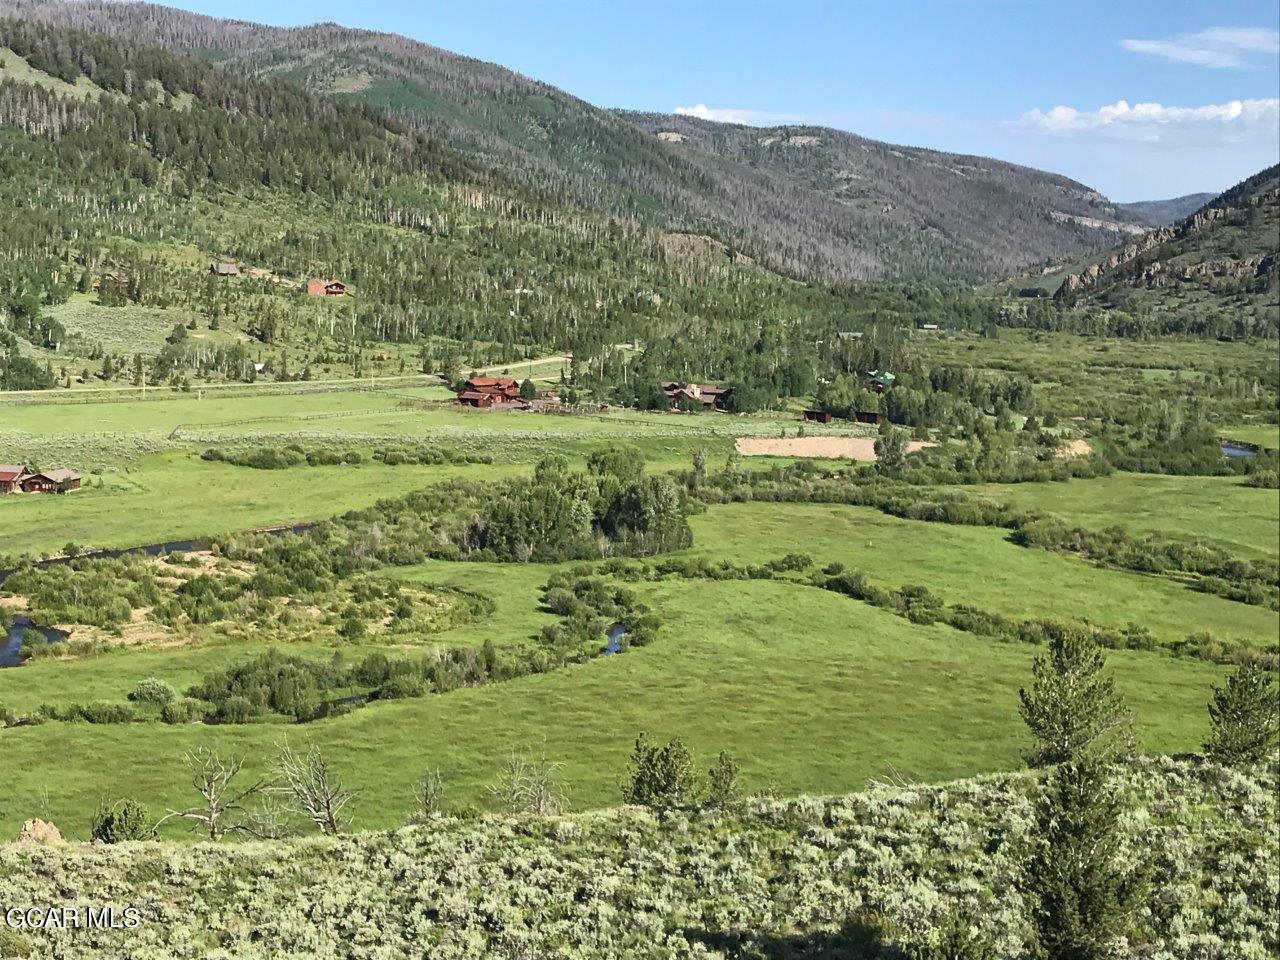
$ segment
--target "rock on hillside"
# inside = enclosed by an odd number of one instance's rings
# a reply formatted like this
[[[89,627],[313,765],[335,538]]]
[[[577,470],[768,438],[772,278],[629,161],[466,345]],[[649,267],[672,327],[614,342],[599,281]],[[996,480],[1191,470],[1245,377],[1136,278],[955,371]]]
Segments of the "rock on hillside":
[[[1152,230],[1095,261],[1082,271],[1066,276],[1054,299],[1070,302],[1119,287],[1200,289],[1213,292],[1264,292],[1275,289],[1277,278],[1277,255],[1280,244],[1280,165],[1263,171],[1233,187],[1175,225]]]

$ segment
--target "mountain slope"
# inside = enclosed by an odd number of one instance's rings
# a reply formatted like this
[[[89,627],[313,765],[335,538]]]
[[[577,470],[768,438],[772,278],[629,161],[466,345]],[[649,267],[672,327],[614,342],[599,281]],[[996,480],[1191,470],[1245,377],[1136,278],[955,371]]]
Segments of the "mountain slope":
[[[1214,193],[1196,193],[1170,199],[1134,202],[1115,205],[1121,209],[1127,211],[1139,220],[1143,225],[1151,228],[1172,225],[1190,215],[1215,198]]]
[[[1258,330],[1276,326],[1277,289],[1280,284],[1280,166],[1273,166],[1231,188],[1174,226],[1154,229],[1066,278],[1054,296],[1062,304],[1160,314],[1167,323],[1179,323],[1188,331],[1187,319],[1201,314],[1207,319],[1225,313],[1256,318]]]
[[[769,195],[791,203],[803,196],[822,198],[832,232],[846,231],[850,240],[873,235],[875,242],[861,244],[868,270],[883,273],[891,263],[913,260],[925,275],[945,274],[952,263],[964,263],[971,272],[1008,272],[1016,264],[1026,264],[1027,250],[1037,250],[1038,259],[1065,257],[1105,238],[1142,232],[1142,227],[1096,192],[1066,178],[990,159],[887,144],[829,128],[806,126],[761,128],[711,122],[684,116],[628,113],[634,122],[686,155],[707,157],[749,170],[769,185]]]
[[[401,124],[372,107],[335,101],[274,79],[243,75],[193,57],[34,21],[0,21],[0,390],[125,378],[148,383],[251,378],[270,364],[275,374],[362,375],[393,354],[400,369],[436,370],[510,362],[534,352],[569,352],[602,376],[615,344],[642,341],[655,376],[716,376],[729,369],[763,385],[812,367],[817,343],[858,313],[858,304],[825,289],[780,278],[705,240],[673,245],[666,234],[573,206]],[[304,281],[313,277],[343,279],[348,297],[308,297]],[[211,276],[212,262],[237,263],[238,276]]]
[[[692,119],[609,112],[516,73],[401,37],[324,24],[288,30],[216,19],[145,4],[69,3],[52,0],[0,0],[0,12],[138,38],[196,53],[246,72],[286,77],[312,90],[380,106],[451,146],[512,170],[587,207],[644,220],[668,230],[712,235],[782,274],[844,282],[882,277],[1002,276],[1043,260],[1076,258],[1112,243],[1118,231],[1138,231],[1139,220],[1073,180],[1013,165],[887,145],[820,128],[787,133],[707,125]],[[794,149],[797,138],[816,137],[818,149]],[[774,150],[759,143],[775,135],[784,146]]]

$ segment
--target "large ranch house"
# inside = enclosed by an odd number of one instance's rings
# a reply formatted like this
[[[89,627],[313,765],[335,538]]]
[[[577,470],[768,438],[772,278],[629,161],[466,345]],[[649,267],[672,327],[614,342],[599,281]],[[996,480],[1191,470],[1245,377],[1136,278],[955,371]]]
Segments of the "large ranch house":
[[[715,385],[690,383],[683,385],[677,382],[665,382],[661,386],[667,397],[669,409],[675,411],[694,403],[698,404],[707,409],[723,411],[728,410],[728,401],[732,392],[730,388]]]
[[[457,394],[457,403],[477,408],[487,408],[507,406],[511,408],[520,407],[528,409],[528,402],[520,400],[520,385],[514,378],[502,377],[475,376],[467,380]]]
[[[63,494],[81,488],[81,476],[70,469],[60,468],[42,471],[34,470],[22,465],[0,465],[0,494],[17,493],[50,493]]]

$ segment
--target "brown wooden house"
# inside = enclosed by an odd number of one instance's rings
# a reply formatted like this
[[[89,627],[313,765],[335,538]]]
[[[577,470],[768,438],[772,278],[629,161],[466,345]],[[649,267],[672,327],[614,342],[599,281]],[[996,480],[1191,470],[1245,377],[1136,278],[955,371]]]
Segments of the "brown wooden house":
[[[856,422],[874,424],[878,425],[884,422],[884,415],[878,412],[857,410],[853,412],[852,419]]]
[[[19,480],[19,487],[23,493],[51,493],[62,494],[81,488],[81,476],[70,469],[59,468],[51,470],[24,474]]]
[[[488,408],[498,404],[514,403],[519,401],[520,386],[516,379],[508,377],[498,377],[476,376],[467,380],[457,394],[457,401],[461,404],[475,407]]]
[[[308,295],[321,296],[341,296],[346,294],[346,286],[343,282],[334,280],[312,279],[307,282],[306,291]]]
[[[832,422],[834,415],[827,411],[812,409],[807,409],[803,411],[803,419],[806,421],[822,423],[824,424]]]
[[[20,491],[20,481],[28,472],[26,467],[21,465],[14,465],[0,464],[0,494],[14,493]]]
[[[724,411],[728,409],[728,400],[732,392],[730,388],[715,385],[690,383],[683,385],[676,382],[666,382],[661,385],[668,402],[668,410],[679,410],[682,402],[694,401],[709,409]]]

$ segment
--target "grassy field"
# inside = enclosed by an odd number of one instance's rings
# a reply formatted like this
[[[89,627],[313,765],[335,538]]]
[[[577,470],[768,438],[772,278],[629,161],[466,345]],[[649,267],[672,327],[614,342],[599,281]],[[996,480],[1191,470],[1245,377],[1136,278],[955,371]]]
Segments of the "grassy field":
[[[898,519],[870,508],[840,506],[750,503],[718,507],[691,519],[695,538],[693,552],[713,558],[730,558],[739,563],[765,561],[793,551],[809,553],[820,564],[837,560],[888,587],[922,584],[949,603],[967,603],[1020,618],[1067,617],[1120,627],[1131,621],[1146,625],[1160,638],[1171,642],[1194,630],[1210,630],[1216,635],[1273,642],[1280,628],[1277,612],[1231,601],[1158,578],[1101,568],[1073,556],[1013,545],[1004,530]]]
[[[1222,437],[1257,444],[1269,450],[1280,449],[1280,424],[1243,423],[1245,424],[1224,424],[1219,431]]]
[[[318,742],[361,791],[356,825],[392,827],[404,816],[416,777],[439,766],[455,802],[486,803],[485,788],[513,747],[543,752],[560,767],[574,807],[612,804],[631,744],[639,731],[685,736],[705,760],[722,748],[740,757],[752,786],[786,793],[848,791],[875,777],[936,780],[1017,767],[1025,735],[1015,707],[1034,650],[987,641],[943,626],[924,627],[836,594],[784,582],[669,582],[637,586],[665,622],[657,643],[625,654],[497,685],[366,707],[347,716],[300,726],[103,726],[59,722],[0,730],[0,766],[9,777],[0,797],[0,834],[33,815],[52,817],[69,836],[82,836],[98,799],[130,793],[158,809],[185,801],[180,755],[200,744],[247,755],[256,770],[283,736]],[[536,457],[553,450],[578,459],[607,441],[637,444],[657,471],[685,465],[700,445],[719,463],[738,434],[776,436],[795,420],[616,413],[578,417],[472,413],[429,405],[441,388],[427,385],[282,396],[183,396],[176,399],[47,405],[13,404],[0,408],[0,458],[97,466],[85,489],[68,497],[0,498],[1,551],[58,551],[67,541],[103,546],[145,543],[327,516],[456,475],[501,477],[527,470]],[[968,603],[1014,616],[1087,618],[1104,625],[1145,624],[1167,643],[1204,628],[1222,637],[1274,641],[1280,623],[1275,612],[1202,594],[1170,581],[1098,568],[1074,557],[1014,546],[1002,531],[896,519],[863,507],[752,503],[717,506],[693,518],[694,554],[745,562],[774,559],[791,550],[863,570],[883,586],[923,583],[948,603]],[[1116,475],[1101,480],[984,488],[981,493],[1021,506],[1045,508],[1090,528],[1113,524],[1209,538],[1263,556],[1280,525],[1273,491],[1243,489],[1235,479]],[[194,642],[124,650],[76,661],[37,661],[0,673],[0,704],[26,714],[46,702],[121,701],[141,677],[159,676],[181,691],[209,672],[245,661],[267,644],[206,635]],[[1193,751],[1206,731],[1204,703],[1220,668],[1156,653],[1118,652],[1109,657],[1153,751]],[[553,566],[430,562],[383,575],[483,592],[496,602],[489,618],[429,638],[474,647],[488,637],[500,648],[528,644],[551,615],[538,610],[539,591]],[[304,467],[269,472],[202,460],[204,446],[279,445],[291,440],[369,450],[376,442],[419,443],[492,454],[494,465]],[[336,645],[311,641],[283,645],[291,652],[328,658]],[[343,649],[353,658],[386,647],[370,642]]]
[[[1159,532],[1175,537],[1207,539],[1246,555],[1275,556],[1280,548],[1280,500],[1275,491],[1246,487],[1240,477],[1185,477],[1145,474],[1119,473],[1107,477],[1050,484],[991,484],[974,488],[974,492],[1020,509],[1046,510],[1082,527],[1099,530],[1116,524],[1136,534]]]
[[[134,795],[157,809],[185,801],[180,756],[199,744],[246,755],[254,768],[286,734],[296,743],[315,740],[362,792],[354,811],[360,828],[393,826],[408,808],[414,780],[427,768],[440,768],[454,801],[484,802],[484,788],[513,748],[529,748],[558,763],[574,807],[605,806],[617,800],[617,782],[637,732],[684,736],[706,761],[720,748],[739,756],[752,786],[790,793],[851,789],[871,778],[939,779],[1018,766],[1025,735],[1016,711],[1016,690],[1027,678],[1032,649],[988,643],[944,627],[918,627],[869,606],[817,590],[770,582],[712,584],[676,582],[644,587],[643,593],[669,621],[661,639],[651,647],[503,684],[366,708],[344,717],[294,728],[271,724],[233,727],[103,726],[57,723],[6,730],[0,738],[0,765],[9,773],[0,804],[0,831],[10,834],[25,817],[49,815],[71,836],[83,836],[93,808],[102,796]],[[1139,717],[1146,747],[1154,751],[1193,750],[1207,729],[1203,704],[1217,668],[1145,653],[1115,653],[1109,660]],[[0,700],[74,687],[76,676],[86,680],[85,696],[124,688],[125,676],[91,683],[92,674],[137,656],[139,671],[181,679],[180,652],[116,655],[79,664],[37,663],[0,675]],[[528,626],[511,616],[546,570],[507,581],[507,570],[490,570],[486,586],[509,589],[507,612],[500,607],[492,631],[505,642]],[[440,570],[409,570],[411,578],[436,579]],[[228,651],[214,648],[210,664],[224,661]],[[126,783],[112,771],[129,770]]]
[[[69,541],[98,546],[126,546],[329,516],[459,474],[503,476],[554,450],[578,460],[604,443],[620,441],[639,445],[656,470],[687,465],[695,448],[702,447],[721,463],[737,434],[776,435],[796,423],[781,417],[674,416],[620,411],[584,417],[473,411],[429,404],[450,395],[431,384],[382,390],[351,390],[278,396],[162,395],[158,399],[91,403],[15,404],[0,407],[0,461],[71,467],[86,475],[85,488],[68,497],[7,497],[0,499],[1,552],[56,551]],[[381,443],[410,443],[494,457],[497,464],[479,467],[357,466],[299,467],[284,471],[265,471],[202,461],[197,454],[209,446],[278,445],[289,442],[312,446],[356,447],[367,453]]]
[[[0,528],[5,532],[0,551],[54,553],[69,541],[84,547],[121,547],[196,538],[275,524],[322,519],[449,478],[481,472],[502,477],[526,468],[519,464],[418,466],[408,464],[389,467],[373,461],[359,466],[302,466],[286,470],[260,470],[201,460],[196,454],[175,452],[147,456],[128,468],[91,478],[88,486],[66,497],[18,496],[0,498]]]

